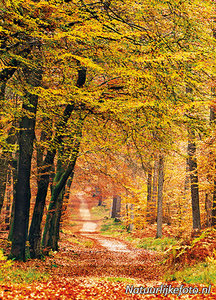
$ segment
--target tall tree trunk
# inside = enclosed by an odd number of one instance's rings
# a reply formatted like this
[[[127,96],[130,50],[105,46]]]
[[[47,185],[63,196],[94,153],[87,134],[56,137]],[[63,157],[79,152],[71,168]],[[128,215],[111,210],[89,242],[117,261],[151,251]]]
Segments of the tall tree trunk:
[[[120,219],[121,205],[121,198],[120,196],[115,194],[116,195],[113,195],[112,209],[111,214],[111,218],[116,218],[114,219],[118,220]]]
[[[152,207],[151,222],[152,224],[156,222],[156,211],[157,205],[158,187],[158,176],[159,160],[157,155],[155,158],[153,174],[152,191]]]
[[[5,95],[6,85],[8,80],[13,76],[17,68],[18,64],[18,62],[14,59],[13,59],[8,63],[6,68],[1,70],[0,75],[0,110],[1,112],[3,105],[4,107]],[[0,158],[0,215],[3,204],[5,195],[6,183],[8,164],[8,159],[6,154],[5,156],[5,152],[3,148],[3,154]]]
[[[212,226],[215,227],[216,227],[216,180],[214,180],[214,187],[213,192],[212,203],[213,201],[212,206]]]
[[[129,225],[128,223],[127,231],[129,231],[129,232],[133,230],[134,226],[133,219],[134,221],[134,214],[133,212],[134,208],[134,204],[130,204],[130,216],[127,212],[127,216],[129,217],[130,221]],[[128,211],[129,204],[127,204],[127,209]]]
[[[30,250],[30,254],[32,258],[41,257],[41,224],[44,212],[45,203],[48,189],[50,176],[49,174],[53,166],[54,159],[56,154],[56,149],[55,145],[60,146],[63,140],[62,128],[66,128],[65,127],[68,121],[74,108],[74,103],[70,103],[65,108],[62,120],[59,123],[56,130],[57,133],[53,141],[53,144],[50,151],[49,149],[43,163],[43,168],[41,168],[40,173],[42,173],[38,182],[38,188],[34,210],[29,234]],[[81,67],[78,71],[77,87],[81,88],[84,86],[86,78],[86,67]]]
[[[18,178],[16,186],[15,210],[13,231],[12,238],[12,244],[10,256],[11,257],[18,260],[25,260],[26,241],[27,239],[29,219],[30,199],[31,195],[30,184],[31,162],[33,150],[33,142],[35,137],[35,133],[34,131],[35,127],[36,113],[38,100],[38,96],[30,93],[26,91],[26,98],[23,105],[23,115],[20,122],[19,145],[19,153],[18,174]],[[42,78],[42,73],[41,69],[31,69],[25,66],[24,72],[26,79],[27,83],[33,87],[37,87],[40,83]],[[30,118],[29,113],[31,116]]]
[[[71,175],[73,173],[76,162],[78,156],[80,144],[82,133],[83,119],[80,119],[80,122],[78,130],[76,139],[77,139],[74,145],[72,156],[70,163],[66,171],[62,173],[61,170],[59,176],[60,178],[57,183],[53,186],[51,198],[47,215],[46,220],[46,222],[43,235],[42,244],[44,248],[50,248],[52,245],[52,225],[54,221],[54,217],[59,197],[60,194],[65,187],[66,183],[68,179]]]
[[[216,165],[215,168],[215,172],[213,184],[212,204],[212,224],[211,224],[214,228],[216,225]],[[215,130],[216,111],[215,108],[211,107],[210,110],[210,122],[214,130]],[[216,89],[212,89],[212,93],[214,98],[216,97],[215,90]],[[216,158],[215,160],[215,165],[216,163]],[[216,34],[214,35],[215,37],[216,35]]]
[[[156,238],[161,238],[162,236],[162,228],[163,210],[163,192],[164,174],[164,157],[163,155],[159,155],[159,159],[158,182],[158,193],[157,210],[157,231]]]
[[[207,192],[206,191],[205,198],[205,203],[206,219],[206,225],[207,227],[211,227],[212,223],[212,203],[211,198],[210,200],[211,194]]]
[[[54,251],[58,251],[58,242],[60,234],[59,235],[61,217],[62,213],[63,202],[65,189],[63,187],[63,189],[60,194],[57,201],[55,212],[52,219],[51,224],[49,235],[50,237],[50,241],[48,246]]]
[[[8,230],[9,230],[10,220],[10,215],[12,199],[12,177],[11,175],[12,171],[10,167],[8,171],[7,182],[7,192],[6,201],[5,218],[5,229]]]
[[[152,217],[153,204],[152,201],[152,168],[153,167],[149,166],[147,176],[147,213],[146,217],[148,222],[151,223]]]
[[[14,222],[15,209],[15,205],[16,191],[17,177],[18,169],[17,171],[18,165],[18,151],[17,151],[13,160],[13,167],[12,171],[13,177],[13,200],[11,213],[10,222],[10,227],[9,231],[8,240],[12,241],[13,233],[12,235]]]
[[[7,179],[7,175],[8,163],[7,159],[4,156],[0,158],[0,215],[4,202],[6,186]]]
[[[195,135],[194,131],[190,129],[189,131],[188,150],[188,164],[190,173],[191,193],[192,207],[193,227],[194,230],[199,230],[201,227],[200,216],[199,197],[198,176],[197,168],[196,151],[196,145],[194,139],[195,139]]]
[[[215,227],[216,227],[216,165],[215,166],[214,183],[213,189],[212,200],[212,226]],[[210,122],[213,127],[214,132],[215,134],[216,124],[216,110],[215,106],[211,106],[210,109]],[[216,41],[216,23],[215,14],[215,10],[213,10],[212,23],[213,26],[212,31],[214,41]],[[216,104],[216,95],[215,80],[215,76],[212,76],[212,80],[214,85],[212,88],[212,96],[214,104]],[[212,0],[214,6],[215,8],[215,1]],[[215,164],[216,164],[216,159],[215,160]]]
[[[55,212],[54,214],[51,222],[52,224],[50,228],[49,237],[50,235],[50,242],[48,246],[50,246],[53,251],[58,251],[58,243],[60,235],[60,224],[62,216],[63,208],[63,201],[65,197],[66,201],[68,200],[69,196],[69,192],[68,190],[65,195],[65,191],[65,187],[64,187],[59,196],[57,202]],[[70,186],[71,186],[74,174],[74,172],[73,171],[67,182],[67,188],[71,189],[70,188]]]
[[[66,211],[70,196],[70,189],[72,184],[74,173],[73,171],[67,182],[66,188],[65,191],[64,199],[63,212]]]

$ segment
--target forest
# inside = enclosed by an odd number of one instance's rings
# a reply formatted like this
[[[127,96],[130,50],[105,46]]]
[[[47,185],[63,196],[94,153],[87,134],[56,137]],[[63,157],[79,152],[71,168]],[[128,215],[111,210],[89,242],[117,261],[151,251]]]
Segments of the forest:
[[[149,0],[143,1],[115,0],[1,0],[0,5],[0,274],[0,299],[7,299],[30,299],[132,299],[124,293],[126,286],[132,282],[134,286],[153,282],[151,287],[166,282],[202,285],[215,296],[216,267],[216,126],[215,53],[216,31],[215,0]],[[189,266],[194,271],[187,282],[186,273],[178,275]],[[24,278],[29,271],[33,272],[31,284]],[[13,277],[20,278],[20,285],[15,285]],[[105,278],[102,285],[94,278]],[[142,299],[139,294],[133,299]],[[123,265],[119,265],[121,255]],[[111,271],[110,259],[113,263]]]

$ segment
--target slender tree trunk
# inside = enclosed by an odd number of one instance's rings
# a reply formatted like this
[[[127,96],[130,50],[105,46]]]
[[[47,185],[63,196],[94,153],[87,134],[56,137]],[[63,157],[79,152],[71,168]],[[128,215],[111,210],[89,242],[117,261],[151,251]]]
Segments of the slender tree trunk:
[[[157,156],[155,158],[153,174],[152,191],[152,209],[151,222],[152,224],[156,222],[157,217],[156,216],[157,201],[158,191],[158,176],[159,160]]]
[[[65,193],[64,198],[64,204],[63,211],[66,211],[70,196],[70,189],[72,184],[74,173],[73,171],[72,174],[69,178],[67,182]]]
[[[131,204],[130,207],[130,222],[128,226],[128,231],[132,231],[134,227],[134,222],[133,224],[134,216],[134,211],[133,213],[134,208],[134,204]]]
[[[215,166],[214,183],[213,189],[212,202],[212,226],[215,227],[216,227],[216,165]],[[216,124],[216,108],[213,106],[211,106],[210,109],[210,122],[213,128],[215,134]],[[212,12],[214,13],[212,17],[212,23],[213,25],[212,32],[214,40],[215,42],[216,40],[216,23],[215,14],[215,10]],[[211,76],[214,78],[212,78],[214,85],[214,87],[212,87],[212,97],[215,105],[216,101],[216,95],[215,80],[215,76]],[[215,1],[212,0],[212,1],[215,7]],[[215,160],[215,164],[216,164],[216,159]]]
[[[97,187],[98,191],[97,193],[98,197],[98,206],[101,206],[102,204],[102,192],[100,188],[101,187]]]
[[[35,135],[34,129],[35,129],[36,112],[37,108],[38,96],[27,92],[26,94],[26,98],[23,105],[23,110],[24,116],[22,116],[20,123],[19,146],[18,180],[16,186],[15,210],[13,231],[12,240],[12,245],[10,257],[19,260],[25,260],[25,255],[26,243],[28,231],[29,218],[30,200],[31,195],[30,188],[30,184],[31,162],[33,150],[33,143]],[[26,78],[27,83],[34,87],[39,86],[42,78],[42,73],[41,69],[30,69],[26,67],[24,71]],[[31,116],[28,116],[30,112]]]
[[[111,214],[111,218],[115,218],[116,220],[120,219],[121,205],[121,197],[118,195],[113,195],[112,209]]]
[[[10,222],[10,226],[8,238],[11,242],[12,241],[13,233],[12,235],[14,222],[15,208],[15,204],[16,192],[16,188],[18,168],[18,152],[16,152],[15,157],[15,159],[13,161],[13,167],[12,171],[13,177],[13,200],[11,213]]]
[[[215,227],[216,227],[216,180],[214,180],[214,187],[212,201],[213,202],[212,205],[212,226]]]
[[[10,167],[8,171],[7,182],[7,192],[6,201],[5,218],[5,229],[8,230],[9,230],[10,220],[11,202],[12,198],[12,185],[11,187],[12,183],[11,169]]]
[[[189,129],[188,153],[188,164],[190,173],[191,189],[192,209],[193,225],[193,229],[198,230],[201,228],[200,216],[199,197],[198,176],[197,168],[196,151],[196,145],[194,141],[195,135],[194,131]]]
[[[211,196],[211,194],[207,192],[205,195],[205,202],[206,218],[206,225],[207,227],[211,227],[212,221],[212,202],[210,198]]]
[[[65,192],[64,187],[60,194],[57,201],[55,212],[52,219],[51,224],[49,235],[50,236],[49,239],[50,241],[48,246],[50,246],[53,251],[58,251],[58,242],[60,234],[59,233],[60,227],[60,223],[62,212],[63,203],[64,193]]]
[[[58,201],[60,193],[61,193],[65,186],[66,182],[68,178],[71,174],[72,173],[75,166],[76,158],[75,158],[73,163],[71,163],[67,170],[64,172],[59,181],[53,188],[53,190],[51,198],[47,215],[46,220],[46,222],[43,235],[42,244],[44,248],[50,248],[52,244],[51,240],[52,230],[52,226],[54,218],[55,212],[57,208]]]
[[[48,172],[40,176],[40,178],[38,184],[38,188],[34,209],[31,224],[29,233],[30,253],[31,258],[40,258],[42,254],[41,251],[41,224],[43,216],[46,198],[49,184],[49,173],[54,160],[55,155],[55,151],[54,150],[52,154],[50,150],[47,154],[45,161],[49,161],[49,165],[45,168],[44,167],[43,172]]]
[[[5,157],[1,157],[3,158],[0,158],[0,215],[3,206],[5,195],[6,186],[7,178],[8,161],[7,160]]]
[[[153,211],[152,213],[153,208],[152,197],[152,168],[153,167],[149,166],[147,176],[147,213],[146,217],[148,222],[151,223],[152,217]]]
[[[79,152],[79,148],[82,134],[83,119],[80,119],[80,123],[77,135],[77,140],[74,145],[72,157],[69,165],[66,171],[62,173],[60,171],[60,178],[57,183],[53,187],[52,194],[46,219],[46,222],[43,235],[42,244],[44,248],[50,248],[52,244],[51,240],[52,230],[52,226],[55,213],[59,197],[60,194],[65,187],[66,183],[68,179],[71,175],[73,173],[77,158]]]
[[[214,177],[213,186],[212,203],[212,224],[211,224],[214,228],[216,225],[216,174]],[[215,108],[211,107],[210,110],[210,122],[213,128],[215,129],[215,127],[216,113]],[[216,95],[215,93],[215,89],[212,89],[212,92],[214,99]],[[215,174],[216,172],[216,166],[215,167]],[[216,35],[216,34],[214,34],[214,38]],[[215,163],[216,165],[216,160],[215,159]]]
[[[161,155],[159,157],[159,162],[158,179],[158,194],[157,211],[157,231],[156,238],[161,238],[162,236],[162,227],[163,209],[163,204],[162,206],[163,200],[163,192],[164,174],[164,157],[165,156]]]
[[[5,97],[5,93],[7,81],[13,76],[16,70],[18,64],[16,60],[12,59],[9,63],[7,68],[1,70],[0,75],[0,111],[4,105]],[[0,215],[3,204],[5,195],[6,183],[8,164],[8,159],[6,154],[5,156],[5,152],[3,148],[3,154],[0,159]]]
[[[56,130],[57,133],[53,141],[52,150],[48,150],[46,157],[43,163],[43,168],[41,168],[40,173],[42,173],[38,182],[38,188],[34,210],[29,234],[30,250],[30,254],[32,258],[41,257],[41,224],[44,212],[45,203],[49,184],[50,178],[49,174],[53,166],[54,159],[56,154],[56,149],[55,144],[58,148],[62,143],[63,139],[63,135],[62,128],[66,128],[65,127],[68,121],[74,108],[74,103],[67,105],[64,111],[63,118],[59,123]],[[77,87],[81,88],[84,86],[86,78],[86,67],[81,67],[78,71]]]
[[[66,202],[69,198],[69,192],[68,190],[65,195],[65,189],[65,188],[63,188],[58,198],[54,216],[52,222],[49,235],[50,235],[50,245],[49,245],[53,251],[58,251],[58,243],[60,235],[60,227],[63,209],[63,200],[66,199]],[[71,186],[74,174],[74,172],[73,171],[70,177],[67,182],[67,188],[70,189],[70,185]]]

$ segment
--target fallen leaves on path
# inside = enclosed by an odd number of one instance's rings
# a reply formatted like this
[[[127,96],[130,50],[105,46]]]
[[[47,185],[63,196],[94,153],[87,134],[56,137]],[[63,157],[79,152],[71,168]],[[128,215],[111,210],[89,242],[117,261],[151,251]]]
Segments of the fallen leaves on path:
[[[216,290],[213,290],[210,295],[189,295],[189,294],[179,297],[175,295],[169,295],[165,296],[158,294],[153,294],[139,295],[135,294],[131,295],[125,293],[127,284],[132,284],[125,282],[113,282],[105,281],[101,279],[89,278],[64,278],[56,280],[52,280],[45,282],[35,283],[28,285],[21,285],[17,286],[11,285],[2,285],[0,289],[0,299],[48,299],[52,300],[57,299],[63,300],[64,299],[72,299],[76,300],[87,299],[111,299],[115,300],[128,299],[178,299],[216,299]],[[152,281],[142,285],[143,286],[158,286],[158,283]],[[176,287],[180,285],[175,284]],[[134,286],[137,283],[133,283]],[[140,284],[136,286],[142,286]]]

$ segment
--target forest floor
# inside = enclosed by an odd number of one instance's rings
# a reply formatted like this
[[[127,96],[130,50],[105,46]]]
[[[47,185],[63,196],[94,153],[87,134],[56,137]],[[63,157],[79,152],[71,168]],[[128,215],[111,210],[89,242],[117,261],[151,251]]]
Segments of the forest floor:
[[[76,196],[77,204],[70,209],[61,234],[60,248],[59,252],[51,252],[49,257],[47,257],[43,260],[29,260],[25,263],[19,262],[13,262],[9,267],[11,271],[10,275],[14,280],[12,281],[5,275],[5,279],[0,281],[0,299],[113,299],[153,299],[157,298],[170,299],[175,299],[180,298],[176,295],[170,294],[166,295],[158,293],[152,294],[130,294],[129,289],[137,293],[137,287],[150,288],[154,288],[162,286],[163,290],[170,285],[178,288],[183,284],[185,288],[190,288],[188,284],[177,282],[165,282],[163,276],[165,271],[161,263],[163,259],[163,253],[159,252],[135,248],[132,244],[121,239],[102,235],[99,231],[102,220],[93,220],[90,211],[92,203],[86,202],[84,194],[80,193]],[[181,296],[180,299],[216,299],[216,290],[212,287],[211,294],[201,295],[186,294]],[[4,272],[4,264],[6,265],[7,261],[2,261],[0,271]],[[28,280],[21,280],[23,272],[30,275],[26,277]],[[193,287],[198,287],[200,292],[205,285],[193,285]],[[0,247],[7,245],[3,238]],[[32,279],[37,277],[38,274],[38,280]]]

